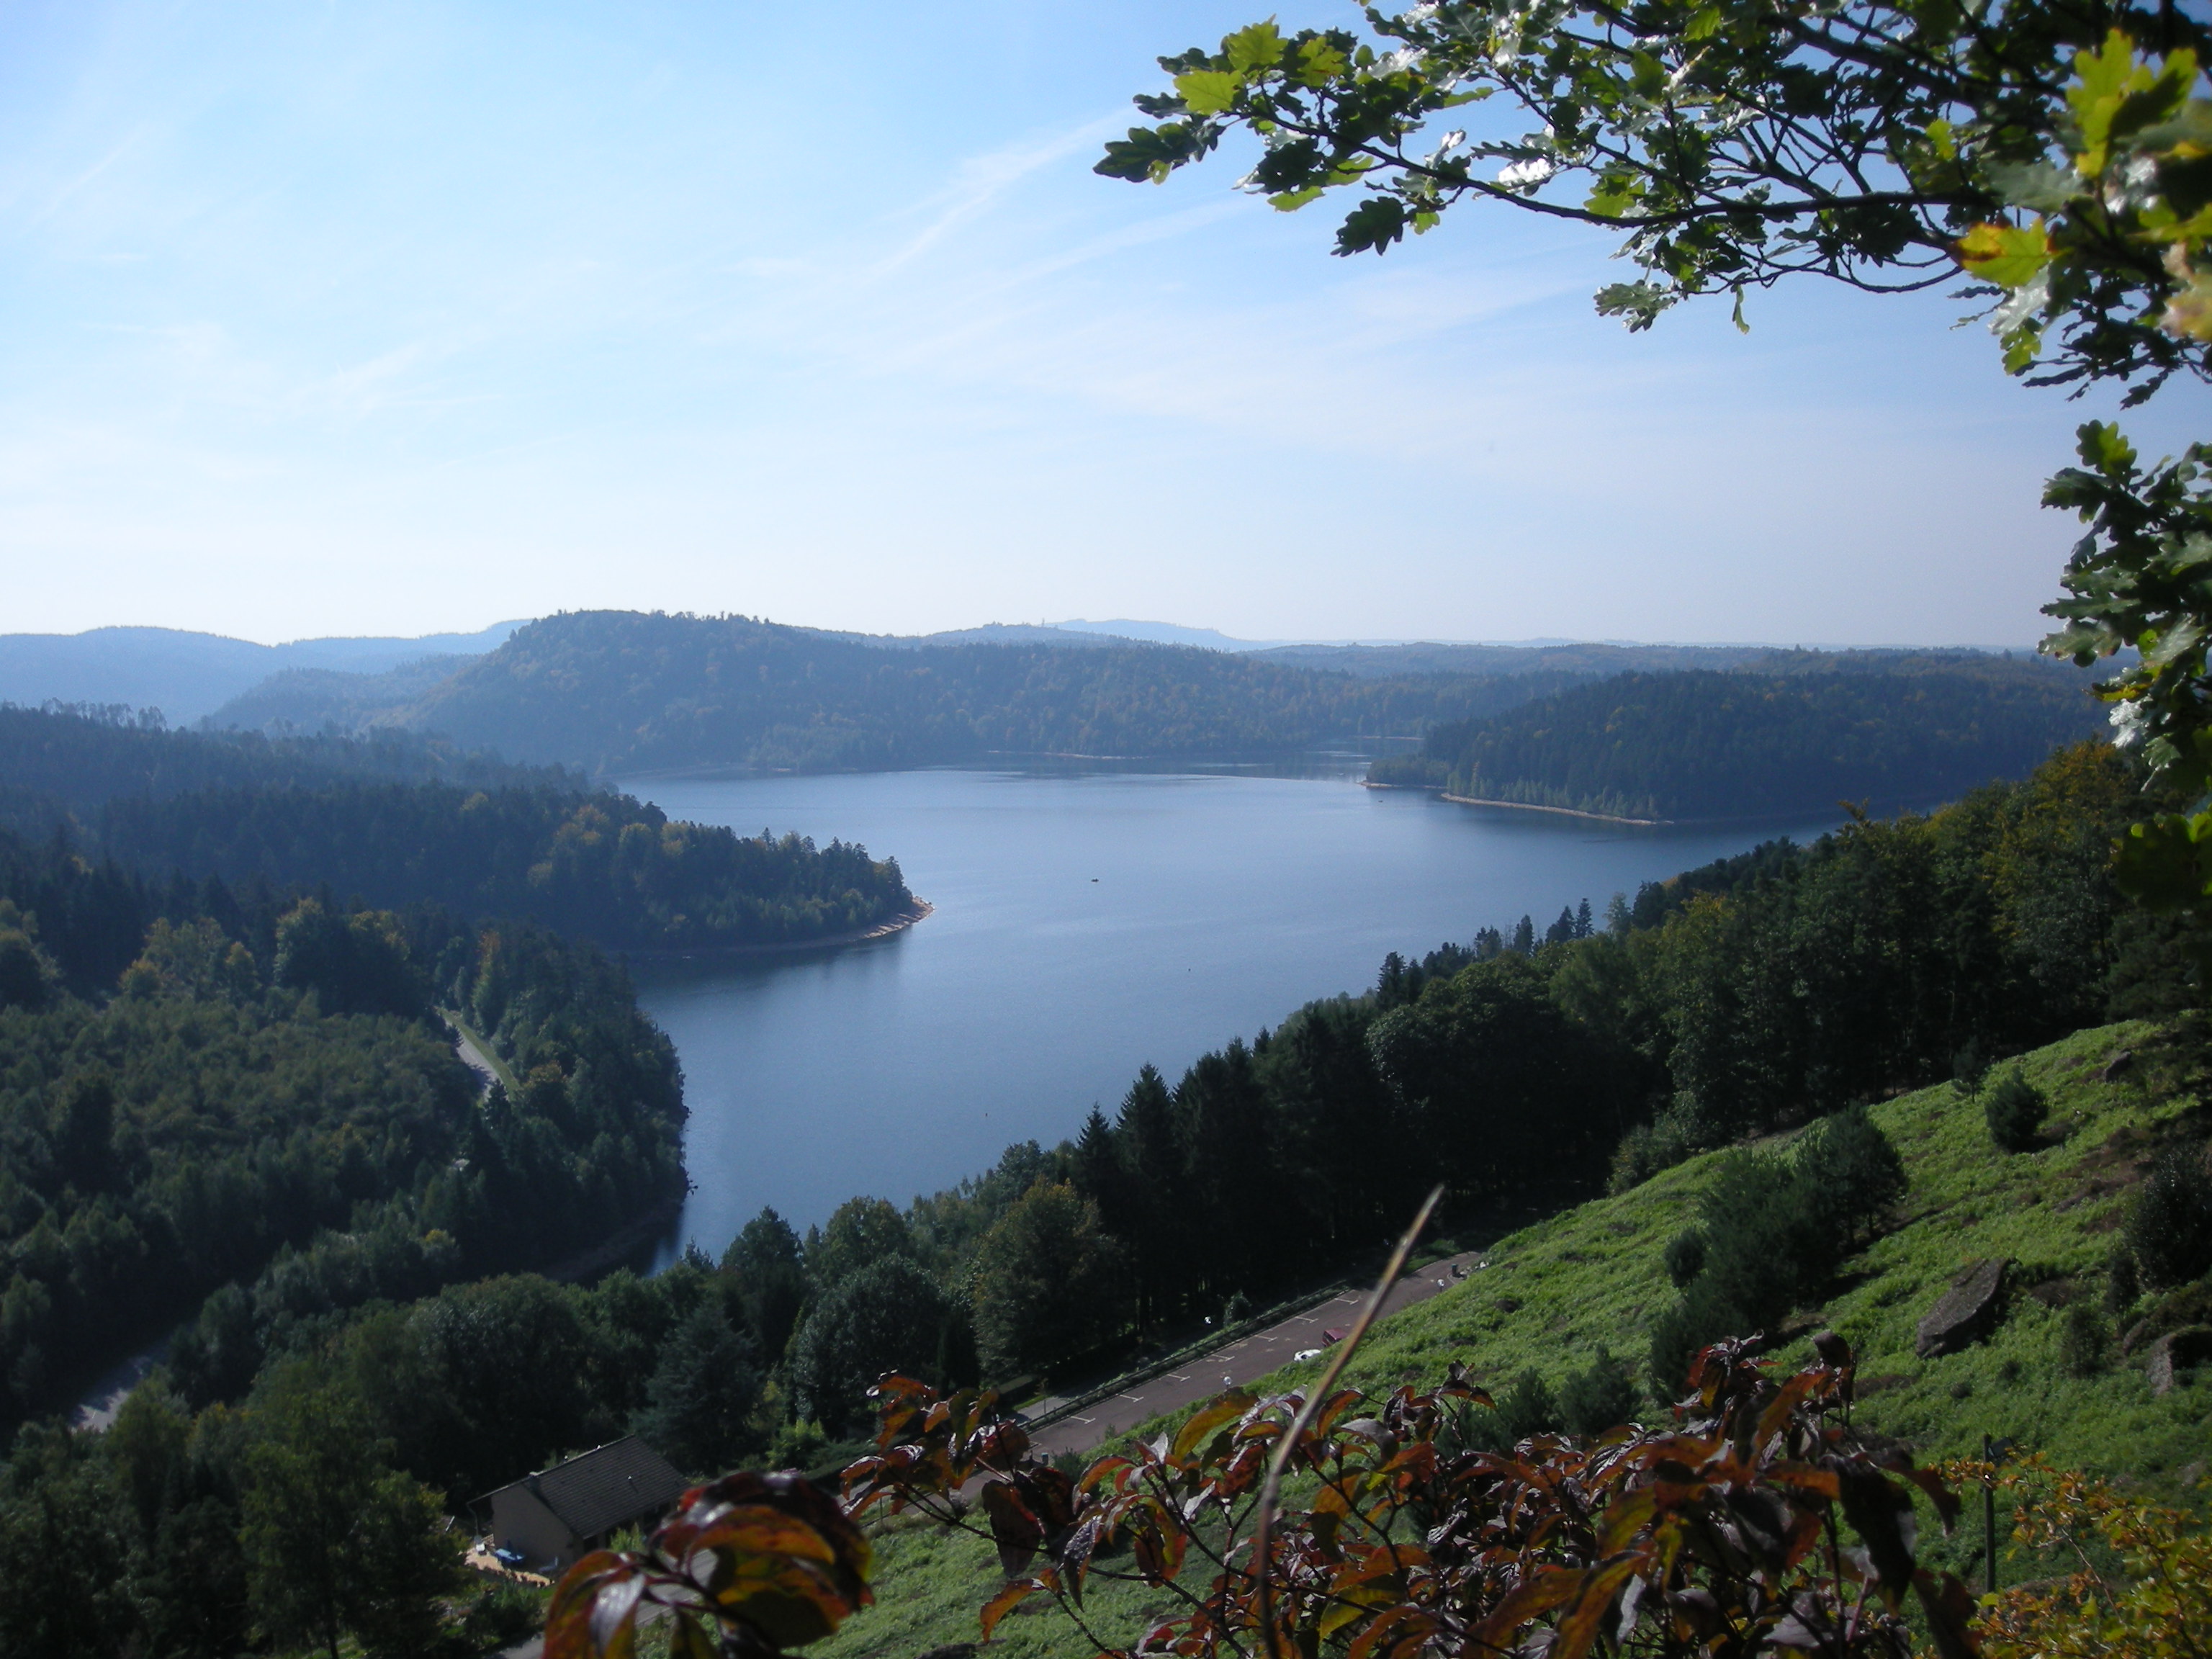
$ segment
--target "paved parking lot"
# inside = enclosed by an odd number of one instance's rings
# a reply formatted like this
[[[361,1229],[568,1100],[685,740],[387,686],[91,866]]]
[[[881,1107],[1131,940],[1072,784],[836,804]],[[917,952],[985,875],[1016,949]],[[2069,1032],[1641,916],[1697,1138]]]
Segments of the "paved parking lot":
[[[1346,1292],[1272,1326],[1036,1431],[1033,1445],[1037,1456],[1088,1451],[1152,1416],[1194,1403],[1237,1384],[1252,1382],[1291,1360],[1299,1351],[1326,1346],[1325,1330],[1348,1330],[1366,1296],[1364,1292]],[[1382,1310],[1383,1318],[1435,1294],[1455,1280],[1455,1268],[1471,1269],[1480,1253],[1469,1252],[1412,1271],[1392,1287]]]

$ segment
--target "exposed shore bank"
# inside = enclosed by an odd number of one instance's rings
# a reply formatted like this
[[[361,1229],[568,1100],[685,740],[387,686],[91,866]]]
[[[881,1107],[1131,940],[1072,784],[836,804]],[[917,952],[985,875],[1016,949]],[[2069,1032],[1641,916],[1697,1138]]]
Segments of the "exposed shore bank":
[[[917,898],[910,906],[882,922],[866,927],[808,939],[750,945],[736,945],[684,950],[631,950],[622,953],[633,960],[643,962],[718,961],[790,954],[847,946],[890,937],[908,929],[933,914],[934,905]]]
[[[1529,803],[1455,794],[1433,786],[1387,783],[1362,780],[1362,787],[1380,790],[1403,790],[1435,793],[1444,801],[1458,804],[1552,814],[1587,820],[1638,827],[1680,827],[1680,820],[1636,817]]]

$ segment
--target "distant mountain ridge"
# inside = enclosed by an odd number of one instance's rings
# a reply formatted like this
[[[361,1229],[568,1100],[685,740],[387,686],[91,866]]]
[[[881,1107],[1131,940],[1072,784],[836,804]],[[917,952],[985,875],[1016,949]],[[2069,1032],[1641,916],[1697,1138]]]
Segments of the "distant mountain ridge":
[[[1053,626],[1058,632],[1138,641],[1142,642],[1249,653],[1291,643],[1285,641],[1252,641],[1231,636],[1212,629],[1189,627],[1179,624],[1123,619],[1096,622],[1073,618]]]
[[[1073,649],[1062,643],[943,643],[828,634],[748,618],[590,611],[530,623],[504,646],[376,720],[522,759],[559,759],[608,775],[664,769],[890,769],[1012,754],[1182,757],[1280,751],[1348,737],[1416,734],[1431,721],[1493,712],[1567,681],[1535,675],[1522,681],[1431,676],[1392,681],[1257,660],[1248,655],[1104,639]]]
[[[410,639],[374,637],[306,639],[273,646],[222,635],[154,627],[110,627],[74,635],[0,634],[0,701],[34,708],[51,702],[159,708],[173,724],[191,724],[277,673],[295,669],[380,674],[428,655],[476,656],[497,647],[521,624],[507,621],[473,634],[441,634]]]
[[[1497,709],[1570,684],[1623,672],[1755,667],[1777,657],[1773,648],[1756,646],[1680,646],[1583,642],[1499,644],[1430,641],[1393,644],[1266,644],[1232,641],[1233,647],[1144,641],[1123,635],[1045,625],[995,623],[920,636],[790,628],[789,634],[890,653],[971,646],[1112,652],[1152,646],[1164,651],[1224,655],[1247,662],[1378,681],[1443,677],[1525,682],[1492,687],[1476,701]],[[323,670],[290,670],[259,684],[206,716],[210,726],[276,731],[361,730],[377,725],[414,723],[410,709],[441,679],[466,667],[468,659],[424,659],[375,676]]]

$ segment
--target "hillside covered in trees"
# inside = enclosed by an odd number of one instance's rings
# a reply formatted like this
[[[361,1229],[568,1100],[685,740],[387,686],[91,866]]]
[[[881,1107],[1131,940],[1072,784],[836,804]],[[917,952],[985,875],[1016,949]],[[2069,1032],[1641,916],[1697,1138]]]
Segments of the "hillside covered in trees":
[[[907,1206],[857,1196],[803,1238],[770,1211],[747,1225],[718,1262],[694,1255],[651,1281],[619,1273],[589,1288],[518,1276],[459,1285],[526,1249],[459,1200],[468,1183],[586,1131],[582,1093],[609,1062],[544,1063],[518,1045],[558,1001],[504,1019],[522,1091],[485,1110],[465,1158],[313,1243],[210,1298],[111,1436],[26,1437],[0,1503],[0,1550],[26,1559],[48,1516],[72,1516],[146,1588],[127,1601],[88,1597],[106,1641],[201,1619],[209,1654],[252,1619],[266,1536],[247,1522],[313,1421],[339,1423],[368,1451],[364,1486],[416,1492],[426,1518],[581,1445],[635,1431],[695,1474],[749,1462],[817,1467],[866,1423],[868,1383],[893,1368],[941,1383],[1105,1370],[1137,1348],[1255,1307],[1373,1251],[1434,1180],[1449,1188],[1444,1231],[1644,1184],[1708,1149],[1813,1125],[1790,1155],[1729,1153],[1694,1248],[1638,1234],[1638,1284],[1663,1272],[1682,1288],[1639,1316],[1652,1347],[1517,1389],[1468,1431],[1487,1444],[1665,1395],[1685,1344],[1753,1328],[1827,1294],[1842,1255],[1883,1235],[1902,1176],[1887,1125],[1860,1107],[1932,1083],[1992,1135],[2008,1056],[2116,1016],[2173,1020],[2201,939],[2121,905],[2106,877],[2106,839],[2141,804],[2137,781],[2108,749],[2086,744],[1931,816],[1857,822],[1808,848],[1777,842],[1552,923],[1495,929],[1413,962],[1393,957],[1370,991],[1316,1003],[1167,1079],[1149,1069],[1060,1146],[1014,1146],[991,1171]],[[179,945],[150,943],[111,1007],[0,1016],[77,1021],[355,1019],[362,1053],[407,1058],[408,1016],[311,1009],[282,941],[312,910],[279,916],[270,961],[199,927],[202,993],[164,1013]],[[407,945],[489,1027],[499,1018],[500,950],[465,934]],[[414,1115],[395,1118],[331,1179],[375,1184],[451,1113],[434,1065]],[[2171,1259],[2152,1240],[2129,1298],[2154,1319],[2209,1262]],[[82,1161],[89,1144],[51,1104],[37,1131],[49,1158]],[[9,1166],[32,1207],[87,1201],[29,1163]],[[180,1188],[118,1176],[114,1214]],[[115,1070],[116,1121],[149,1123],[130,1074]],[[343,920],[345,937],[390,940],[392,923],[370,914]],[[137,1169],[139,1140],[118,1134],[107,1155]],[[55,1220],[47,1237],[94,1236],[90,1222]],[[21,1626],[45,1617],[46,1601],[1,1614]],[[2145,1121],[2168,1139],[2189,1126],[2169,1113]],[[190,1560],[191,1595],[163,1587]],[[637,1083],[655,1075],[641,1035]]]
[[[894,769],[1008,754],[1200,756],[1290,750],[1364,735],[1413,735],[1430,722],[1505,708],[1545,688],[1543,679],[1421,674],[1376,680],[1206,650],[1117,643],[1085,645],[881,643],[736,617],[590,611],[532,623],[500,649],[379,719],[525,761],[578,763],[602,775],[690,768],[817,770]]]
[[[1842,799],[1881,811],[1949,799],[1992,777],[2021,777],[2056,749],[2097,732],[2103,716],[2078,672],[2041,661],[1962,655],[1866,659],[1809,654],[1772,657],[1754,671],[1627,674],[1558,691],[1494,716],[1437,725],[1426,732],[1420,754],[1379,760],[1369,775],[1375,783],[1441,788],[1452,796],[1661,822],[1752,818],[1831,811]]]
[[[529,919],[617,950],[686,951],[805,942],[878,926],[915,913],[896,861],[872,860],[862,848],[678,822],[629,796],[590,789],[556,767],[517,767],[405,733],[268,739],[256,734],[173,732],[118,717],[0,708],[0,757],[16,787],[0,817],[38,835],[62,828],[91,852],[158,877],[216,878],[241,889],[324,888],[386,908],[431,904],[463,917]]]
[[[224,714],[280,732],[329,720],[363,733],[368,753],[394,732],[455,754],[494,751],[529,765],[576,766],[599,776],[687,770],[876,770],[1036,755],[1170,758],[1285,753],[1332,743],[1420,737],[1420,752],[1376,763],[1371,780],[1490,799],[1639,818],[1680,820],[1825,813],[1846,799],[1880,811],[1935,803],[1994,776],[2021,776],[2055,748],[2100,728],[2078,671],[1979,653],[1833,653],[1625,646],[1301,647],[1242,653],[1070,635],[1082,644],[1039,642],[1034,629],[971,642],[830,634],[742,618],[597,611],[547,617],[431,685],[336,676],[272,682]]]
[[[799,835],[742,836],[726,828],[669,820],[658,808],[624,794],[509,788],[486,792],[438,783],[371,785],[349,782],[319,790],[200,792],[161,801],[112,801],[98,817],[97,845],[122,861],[148,868],[278,885],[317,882],[380,904],[432,903],[469,915],[528,918],[617,950],[690,951],[807,942],[883,925],[912,913],[915,902],[893,860],[872,860],[863,848],[835,841],[822,848]]]
[[[569,1253],[681,1192],[682,1088],[672,1048],[637,1009],[626,978],[595,952],[527,925],[469,926],[429,907],[345,912],[268,888],[241,897],[217,881],[155,886],[111,865],[93,866],[63,843],[33,847],[0,831],[0,1411],[34,1410],[213,1295],[258,1308],[261,1324],[302,1317]],[[480,1102],[478,1078],[457,1060],[443,1009],[470,1023],[518,1082]],[[258,1358],[228,1326],[212,1364],[251,1375]]]
[[[352,736],[325,735],[270,736],[246,731],[201,733],[171,728],[155,710],[135,711],[121,705],[27,708],[0,702],[0,822],[27,832],[40,833],[119,797],[161,800],[185,792],[325,787],[341,781],[437,781],[477,787],[500,786],[580,789],[582,782],[557,767],[512,765],[487,752],[462,750],[446,740],[390,729]]]

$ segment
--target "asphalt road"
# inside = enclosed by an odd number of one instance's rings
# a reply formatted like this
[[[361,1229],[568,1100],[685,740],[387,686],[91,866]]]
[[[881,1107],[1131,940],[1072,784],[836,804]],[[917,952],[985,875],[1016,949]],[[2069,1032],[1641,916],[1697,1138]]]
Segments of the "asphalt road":
[[[1271,1373],[1304,1350],[1324,1347],[1324,1329],[1349,1329],[1368,1293],[1349,1291],[1205,1355],[1176,1371],[1168,1372],[1034,1431],[1034,1455],[1045,1456],[1090,1450],[1157,1414],[1186,1407]],[[1434,1295],[1454,1281],[1454,1268],[1472,1268],[1480,1253],[1468,1252],[1411,1272],[1393,1286],[1382,1308],[1382,1319]]]

